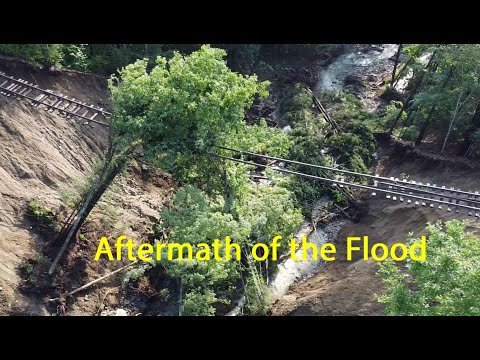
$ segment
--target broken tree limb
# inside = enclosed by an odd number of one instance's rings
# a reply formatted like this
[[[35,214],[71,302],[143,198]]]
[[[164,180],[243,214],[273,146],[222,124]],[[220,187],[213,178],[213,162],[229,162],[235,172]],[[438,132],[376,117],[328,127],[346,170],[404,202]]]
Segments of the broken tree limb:
[[[112,139],[112,135],[110,133],[109,140],[109,146],[101,169],[95,181],[89,191],[87,199],[79,211],[76,219],[70,229],[66,239],[48,271],[49,275],[53,274],[63,254],[66,250],[70,242],[73,240],[89,214],[105,192],[114,179],[121,171],[128,160],[131,153],[136,147],[142,143],[141,139],[134,142],[128,146],[118,154],[116,156],[115,153],[116,149]]]
[[[65,298],[70,297],[75,294],[90,287],[95,284],[116,274],[132,266],[138,262],[139,261],[135,261],[122,267],[110,273],[90,282],[70,292],[65,295]],[[49,302],[51,302],[59,300],[61,298],[52,298],[54,299],[49,299]]]
[[[314,104],[323,116],[327,122],[331,125],[334,131],[335,132],[341,132],[341,131],[337,123],[331,117],[323,106],[310,88],[306,87],[306,90],[310,93],[311,93]]]
[[[349,208],[348,207],[344,209],[343,209],[339,206],[337,204],[333,205],[344,214],[347,218],[351,220],[352,219],[350,215],[348,213],[347,214],[345,210]]]

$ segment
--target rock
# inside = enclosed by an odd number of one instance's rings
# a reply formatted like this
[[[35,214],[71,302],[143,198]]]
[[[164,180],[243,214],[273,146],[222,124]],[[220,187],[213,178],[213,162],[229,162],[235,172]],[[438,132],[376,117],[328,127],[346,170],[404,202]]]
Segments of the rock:
[[[20,168],[18,172],[18,176],[21,178],[29,178],[31,177],[29,173],[25,170],[22,168]]]
[[[292,129],[290,125],[288,125],[284,127],[283,126],[282,130],[284,133],[288,133],[292,131]]]
[[[128,316],[128,314],[126,310],[122,309],[117,309],[114,316]]]
[[[4,288],[0,287],[0,291],[4,290],[2,289]]]

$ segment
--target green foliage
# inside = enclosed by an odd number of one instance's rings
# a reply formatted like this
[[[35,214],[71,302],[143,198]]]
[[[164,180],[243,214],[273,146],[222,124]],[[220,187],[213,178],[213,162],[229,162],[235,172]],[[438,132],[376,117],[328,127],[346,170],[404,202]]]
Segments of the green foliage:
[[[175,243],[184,244],[212,243],[214,239],[219,239],[220,243],[225,244],[225,236],[230,236],[232,242],[243,244],[248,234],[246,229],[242,228],[238,222],[234,220],[231,214],[222,213],[222,198],[212,203],[205,193],[194,187],[188,185],[175,194],[172,211],[166,208],[161,212],[165,227],[169,230],[169,236]],[[179,280],[185,294],[183,306],[185,314],[198,315],[212,315],[216,312],[213,306],[220,295],[227,299],[231,298],[237,281],[240,276],[240,266],[231,253],[233,261],[218,261],[214,259],[207,261],[200,261],[195,259],[190,261],[174,260],[162,263],[168,275]],[[221,246],[220,253],[223,258],[225,257],[225,247]]]
[[[39,64],[44,64],[56,66],[60,66],[63,59],[62,44],[0,44],[0,53],[16,56],[27,59]]]
[[[282,247],[280,247],[280,253],[286,248],[288,239],[292,238],[295,232],[302,222],[303,218],[299,209],[295,207],[294,199],[287,186],[289,180],[280,175],[275,183],[270,186],[260,184],[250,187],[243,197],[237,200],[237,205],[235,209],[235,213],[238,217],[241,227],[248,231],[250,245],[257,242],[270,242],[273,237],[277,235],[283,235]]]
[[[290,90],[285,93],[286,97],[282,103],[282,107],[284,112],[295,111],[300,111],[305,109],[309,109],[313,104],[311,95],[302,84],[295,84]]]
[[[358,172],[367,172],[372,163],[375,150],[375,140],[372,129],[377,121],[370,113],[366,112],[361,102],[351,94],[333,93],[325,95],[324,101],[332,118],[336,120],[342,132],[335,134],[329,138],[326,144],[329,148],[328,153],[334,157],[337,163],[348,169]]]
[[[60,225],[58,221],[58,215],[49,207],[40,205],[36,200],[32,200],[28,205],[27,214],[33,216],[36,221],[37,226],[44,227],[48,227],[51,231],[55,233],[60,230]]]
[[[155,59],[159,56],[171,58],[175,51],[185,54],[189,54],[200,49],[200,44],[0,44],[0,53],[16,56],[40,64],[50,65],[84,71],[88,71],[105,75],[110,75],[138,59],[147,58],[149,67],[155,66]],[[313,60],[329,57],[329,45],[305,44],[219,44],[214,47],[225,49],[228,53],[227,59],[229,67],[244,74],[260,73],[265,80],[276,76],[283,70],[283,66],[278,66],[277,62],[285,62],[288,67],[298,62],[299,57]]]
[[[90,69],[90,65],[87,53],[86,44],[64,44],[62,49],[63,53],[63,65],[68,68],[77,69],[75,70],[86,71]]]
[[[393,261],[386,261],[381,264],[379,272],[387,288],[387,293],[378,299],[385,305],[387,315],[480,315],[480,306],[478,300],[480,293],[480,284],[478,280],[480,276],[480,238],[465,232],[466,223],[455,220],[445,222],[445,230],[440,222],[428,226],[427,252],[425,261],[413,261],[407,258],[405,270],[400,269]],[[419,239],[409,238],[409,244],[418,243]]]
[[[214,291],[208,290],[192,290],[187,292],[183,301],[182,308],[183,306],[183,315],[188,316],[211,316],[215,315],[215,310],[213,306],[217,301],[216,295]]]
[[[400,129],[398,132],[394,132],[396,136],[398,134],[401,139],[408,141],[415,141],[418,136],[419,132],[419,128],[415,125],[411,125]]]
[[[34,286],[37,284],[38,280],[34,270],[34,265],[28,261],[26,260],[25,260],[21,262],[19,267],[20,271],[24,272],[27,281],[30,286]]]
[[[259,242],[269,242],[276,235],[284,235],[285,240],[291,238],[303,219],[299,211],[294,207],[291,193],[281,185],[284,180],[278,179],[279,184],[274,186],[250,186],[242,196],[238,197],[232,214],[223,212],[225,200],[219,195],[213,201],[203,192],[192,186],[188,185],[178,191],[174,196],[172,209],[165,208],[162,212],[163,225],[169,232],[169,238],[180,244],[212,243],[217,238],[221,244],[225,244],[225,236],[230,236],[231,240],[241,246],[242,254],[250,253],[252,244]],[[162,263],[168,275],[179,280],[185,295],[182,303],[184,314],[199,315],[214,315],[216,306],[221,303],[228,304],[235,293],[236,285],[243,273],[239,262],[235,261],[235,253],[231,252],[233,261],[199,261],[195,259],[190,261],[175,260]],[[249,264],[253,272],[248,271],[247,280],[256,273],[255,264]],[[261,297],[254,307],[266,304],[266,299]],[[222,245],[219,255],[225,258],[225,249]],[[286,248],[286,241],[280,252]]]
[[[246,308],[248,315],[266,315],[268,310],[269,301],[268,297],[269,291],[268,287],[263,279],[264,278],[257,277],[259,284],[255,283],[253,277],[249,277],[246,282],[245,290],[245,294],[247,301]]]
[[[480,65],[480,46],[476,44],[412,44],[405,47],[405,51],[412,57],[406,70],[402,72],[404,77],[409,71],[413,74],[408,88],[412,91],[414,90],[413,99],[409,105],[409,124],[402,124],[405,116],[401,119],[400,124],[408,126],[415,126],[418,130],[416,138],[414,134],[414,128],[398,133],[402,138],[408,140],[416,140],[419,144],[430,131],[441,138],[448,135],[448,140],[455,141],[465,141],[471,133],[471,119],[480,101],[480,74],[478,70]],[[431,66],[425,66],[428,61]],[[389,124],[388,120],[384,123]]]
[[[147,60],[140,60],[122,69],[119,78],[115,77],[110,81],[114,110],[112,126],[114,130],[122,135],[121,141],[129,143],[142,138],[147,156],[159,162],[164,169],[175,172],[178,156],[188,156],[181,163],[183,167],[198,161],[194,155],[198,154],[214,144],[221,145],[225,144],[232,134],[243,126],[244,110],[252,105],[254,95],[267,96],[266,83],[258,83],[256,76],[243,76],[230,70],[223,59],[225,51],[204,46],[200,50],[185,57],[176,52],[170,60],[162,57],[157,58],[156,65],[151,72],[147,72]],[[112,86],[115,81],[120,86]]]
[[[26,280],[26,286],[30,288],[43,289],[49,287],[51,281],[46,274],[49,264],[48,259],[41,255],[37,255],[33,257],[22,261],[19,266],[19,269],[23,278]]]
[[[322,101],[328,112],[337,122],[342,132],[332,134],[330,127],[323,118],[312,111],[312,97],[302,85],[298,84],[289,88],[285,92],[286,100],[282,102],[282,107],[285,112],[281,118],[292,126],[292,130],[289,134],[292,141],[289,158],[301,162],[331,167],[340,167],[359,172],[367,172],[372,163],[375,146],[375,142],[372,129],[376,126],[377,119],[364,110],[362,103],[351,94],[337,93],[327,93],[323,95]],[[301,205],[305,215],[310,212],[314,203],[321,195],[328,194],[332,196],[336,202],[343,203],[346,199],[340,192],[317,180],[294,179],[291,183],[291,189],[295,194],[296,200]],[[329,174],[322,170],[305,166],[295,165],[294,169],[300,172],[328,178]]]
[[[344,132],[335,134],[331,137],[329,139],[327,143],[333,156],[337,158],[337,163],[340,163],[347,168],[357,172],[368,173],[368,170],[372,163],[375,150],[375,141],[373,133],[367,125],[361,122],[350,122],[341,127]]]
[[[264,119],[260,119],[259,124],[242,127],[230,136],[227,146],[233,148],[261,154],[268,152],[269,155],[279,157],[287,156],[289,150],[292,144],[292,142],[288,135],[277,128],[272,128],[268,127]]]

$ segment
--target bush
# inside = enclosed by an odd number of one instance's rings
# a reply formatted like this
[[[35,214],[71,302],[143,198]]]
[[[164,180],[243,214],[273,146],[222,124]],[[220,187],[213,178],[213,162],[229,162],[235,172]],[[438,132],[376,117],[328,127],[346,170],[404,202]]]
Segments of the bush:
[[[386,315],[480,315],[480,281],[480,238],[465,232],[466,222],[453,220],[446,222],[444,228],[440,221],[428,226],[427,252],[425,261],[413,261],[407,257],[405,269],[401,269],[392,260],[383,262],[380,266],[379,274],[382,278],[387,288],[387,293],[379,298],[380,303],[385,304]],[[408,244],[418,243],[418,239],[410,238]]]
[[[410,125],[412,126],[405,127],[399,130],[397,133],[400,138],[400,139],[408,141],[414,141],[418,138],[419,131],[418,127],[415,125]]]
[[[208,290],[206,291],[191,291],[186,294],[183,300],[183,315],[188,316],[211,316],[215,315],[215,309],[212,305],[218,301],[213,291]]]
[[[46,227],[53,233],[57,233],[60,229],[60,225],[58,220],[58,216],[50,207],[44,206],[39,205],[37,201],[33,200],[28,204],[27,214],[34,217],[35,221],[35,227],[40,228],[44,231]]]
[[[64,55],[62,49],[62,44],[0,44],[0,53],[11,55],[26,59],[38,64],[54,66],[60,66],[63,60]]]

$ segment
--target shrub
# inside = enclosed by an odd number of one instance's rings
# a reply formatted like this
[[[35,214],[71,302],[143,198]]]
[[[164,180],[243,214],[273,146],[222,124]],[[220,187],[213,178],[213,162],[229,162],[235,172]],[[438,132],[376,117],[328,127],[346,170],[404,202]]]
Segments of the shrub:
[[[480,276],[480,238],[465,232],[466,222],[453,220],[446,222],[444,228],[440,221],[428,226],[427,251],[425,261],[413,261],[407,257],[405,269],[399,267],[392,261],[385,261],[380,266],[379,274],[382,278],[387,288],[386,294],[379,297],[379,301],[385,305],[386,315],[480,315],[480,304],[478,300],[480,296],[480,284],[478,280]],[[410,237],[408,244],[418,243],[418,239]]]

